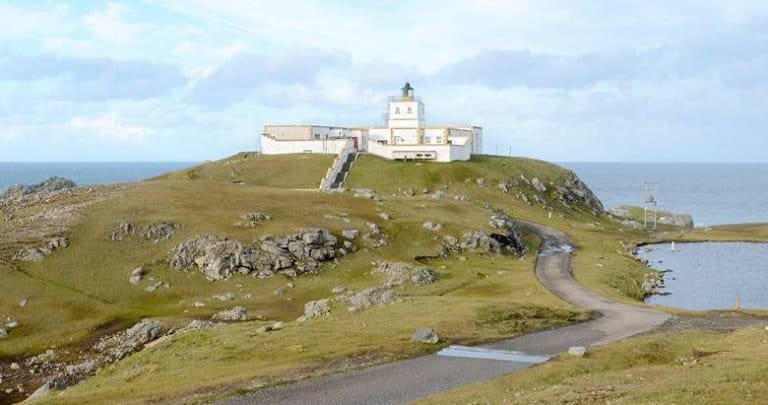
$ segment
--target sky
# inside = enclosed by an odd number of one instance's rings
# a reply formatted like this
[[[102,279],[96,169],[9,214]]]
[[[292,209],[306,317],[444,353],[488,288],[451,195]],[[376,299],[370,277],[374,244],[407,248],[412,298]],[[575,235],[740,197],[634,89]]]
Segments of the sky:
[[[705,161],[768,162],[768,1],[710,0],[532,0],[318,1],[296,0],[266,1],[143,0],[127,1],[0,1],[0,161],[204,161],[256,148],[262,126],[271,123],[309,123],[339,125],[382,125],[387,96],[396,94],[406,80],[425,101],[427,124],[472,124],[484,127],[484,151],[556,161]]]

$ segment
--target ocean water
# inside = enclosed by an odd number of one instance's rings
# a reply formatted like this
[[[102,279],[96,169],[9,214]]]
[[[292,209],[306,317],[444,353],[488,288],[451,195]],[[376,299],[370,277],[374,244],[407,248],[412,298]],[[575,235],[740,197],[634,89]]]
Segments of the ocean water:
[[[0,192],[15,184],[35,184],[53,176],[69,178],[79,185],[86,185],[107,184],[136,181],[149,178],[173,171],[196,165],[196,162],[0,162]]]
[[[598,196],[608,209],[622,205],[641,206],[645,199],[642,182],[655,182],[659,184],[659,209],[679,213],[688,213],[693,216],[696,226],[700,226],[735,223],[768,222],[768,163],[601,163],[567,162],[559,164],[574,171]]]
[[[695,310],[722,309],[734,309],[738,297],[741,308],[752,309],[768,309],[768,296],[765,292],[767,284],[766,280],[768,257],[768,244],[758,243],[735,243],[707,242],[705,243],[677,243],[675,251],[671,251],[669,244],[649,245],[638,252],[639,256],[648,260],[650,265],[657,270],[673,270],[664,275],[666,290],[671,295],[651,296],[646,300],[650,303]]]

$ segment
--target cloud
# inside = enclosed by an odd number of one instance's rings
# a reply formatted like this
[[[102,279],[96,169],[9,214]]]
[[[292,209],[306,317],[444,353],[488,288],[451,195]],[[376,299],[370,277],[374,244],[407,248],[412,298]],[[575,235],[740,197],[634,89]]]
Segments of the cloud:
[[[281,87],[286,89],[307,87],[315,85],[319,74],[322,70],[338,67],[347,63],[346,57],[334,54],[310,51],[277,56],[253,53],[241,53],[229,59],[205,77],[198,80],[191,92],[189,99],[192,103],[213,106],[224,107],[238,102],[254,100],[269,102],[270,97],[281,91],[275,87]]]
[[[83,25],[97,38],[107,42],[121,44],[128,44],[133,42],[145,29],[142,25],[129,22],[124,17],[131,12],[129,9],[122,5],[110,2],[104,9],[93,12],[86,15],[82,18]]]
[[[140,142],[156,131],[150,127],[133,124],[128,124],[122,121],[119,115],[115,113],[108,113],[103,115],[92,117],[80,116],[74,117],[64,125],[75,134],[82,135],[91,139],[124,142]]]
[[[51,97],[57,99],[83,101],[92,101],[114,99],[144,99],[163,95],[185,84],[186,79],[176,66],[135,60],[119,61],[107,58],[78,58],[64,57],[46,54],[31,56],[15,55],[0,59],[0,81],[18,81],[22,82],[50,80],[52,84]]]

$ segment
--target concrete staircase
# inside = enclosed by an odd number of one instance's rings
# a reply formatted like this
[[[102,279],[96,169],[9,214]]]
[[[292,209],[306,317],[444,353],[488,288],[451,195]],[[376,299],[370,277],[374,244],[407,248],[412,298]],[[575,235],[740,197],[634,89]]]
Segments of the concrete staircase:
[[[340,151],[333,164],[328,170],[319,187],[320,191],[329,192],[333,192],[342,190],[343,185],[348,175],[352,165],[357,157],[357,151],[351,139],[341,151]]]
[[[357,157],[357,152],[352,152],[347,155],[347,159],[344,161],[340,170],[333,181],[331,188],[333,190],[337,190],[342,188],[343,184],[346,179],[348,175],[352,165]]]

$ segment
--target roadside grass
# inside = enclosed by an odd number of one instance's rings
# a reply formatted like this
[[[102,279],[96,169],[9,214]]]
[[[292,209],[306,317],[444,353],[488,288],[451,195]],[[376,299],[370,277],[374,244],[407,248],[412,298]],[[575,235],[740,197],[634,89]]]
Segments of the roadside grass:
[[[695,403],[710,404],[763,403],[768,395],[768,366],[768,332],[762,327],[752,327],[729,333],[708,332],[697,330],[674,333],[656,333],[648,336],[636,337],[595,349],[582,359],[562,355],[551,361],[526,370],[481,383],[468,385],[414,402],[416,404],[490,404],[505,403],[516,404],[605,403],[620,404],[651,403]]]

